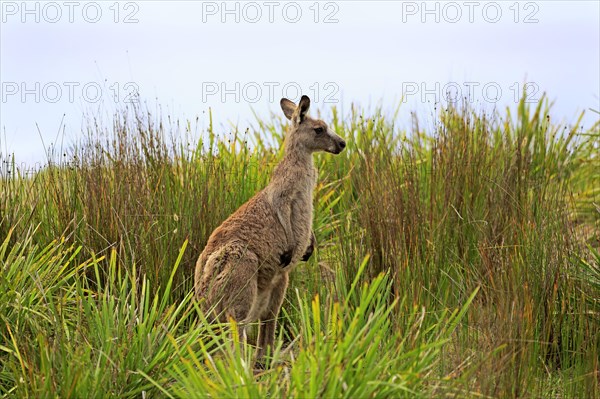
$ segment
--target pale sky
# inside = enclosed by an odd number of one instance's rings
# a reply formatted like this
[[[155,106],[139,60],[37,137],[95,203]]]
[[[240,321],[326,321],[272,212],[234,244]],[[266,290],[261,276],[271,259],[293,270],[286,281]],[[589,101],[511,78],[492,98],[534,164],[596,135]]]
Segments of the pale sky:
[[[488,110],[513,106],[524,85],[535,101],[545,91],[555,103],[553,115],[558,122],[571,123],[585,109],[584,128],[599,119],[589,108],[600,110],[600,1],[467,1],[463,2],[353,1],[290,2],[286,1],[229,2],[173,1],[69,2],[1,1],[0,54],[0,78],[2,85],[0,108],[0,152],[3,157],[13,152],[20,163],[44,163],[44,146],[55,140],[64,115],[65,136],[59,135],[67,143],[79,137],[84,113],[107,115],[126,105],[130,93],[136,93],[152,110],[160,106],[165,114],[181,119],[201,117],[200,124],[206,127],[205,112],[211,107],[219,130],[226,132],[230,122],[244,130],[253,123],[252,110],[265,119],[278,110],[281,96],[297,101],[302,93],[311,96],[315,108],[326,109],[334,103],[348,111],[350,102],[369,107],[379,104],[391,111],[403,100],[398,122],[408,124],[411,110],[427,120],[436,101],[443,101],[446,96],[469,96],[476,106]]]

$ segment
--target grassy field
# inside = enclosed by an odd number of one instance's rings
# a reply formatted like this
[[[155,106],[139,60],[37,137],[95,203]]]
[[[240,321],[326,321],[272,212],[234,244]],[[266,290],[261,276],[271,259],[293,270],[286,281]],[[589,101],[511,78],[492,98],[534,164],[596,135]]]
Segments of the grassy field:
[[[395,118],[354,108],[345,116],[332,109],[331,125],[349,144],[341,156],[316,155],[320,177],[316,191],[314,228],[319,246],[309,262],[296,268],[284,303],[270,368],[254,376],[251,345],[234,345],[236,325],[208,326],[192,295],[194,263],[212,230],[266,183],[279,157],[286,123],[280,118],[258,121],[253,131],[216,132],[211,126],[198,142],[194,124],[129,109],[109,121],[89,120],[87,136],[64,152],[49,152],[50,165],[32,176],[13,168],[0,181],[0,396],[31,398],[153,397],[427,398],[600,398],[600,123],[586,129],[554,124],[546,99],[533,105],[522,100],[516,113],[487,114],[461,106],[438,110],[435,120],[425,126],[416,121],[408,133],[397,128]]]

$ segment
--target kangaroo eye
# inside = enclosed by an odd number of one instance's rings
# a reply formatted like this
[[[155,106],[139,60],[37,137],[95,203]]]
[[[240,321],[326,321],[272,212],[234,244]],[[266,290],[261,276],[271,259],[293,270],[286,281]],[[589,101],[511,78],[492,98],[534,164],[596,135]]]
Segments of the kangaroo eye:
[[[318,127],[314,129],[316,134],[322,134],[324,132],[324,128],[322,127]]]

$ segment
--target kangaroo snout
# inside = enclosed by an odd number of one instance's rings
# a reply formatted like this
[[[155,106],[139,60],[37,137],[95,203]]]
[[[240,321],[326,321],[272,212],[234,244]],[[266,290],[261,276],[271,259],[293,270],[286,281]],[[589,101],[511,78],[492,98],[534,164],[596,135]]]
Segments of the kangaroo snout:
[[[338,154],[342,152],[345,148],[346,147],[346,143],[342,138],[337,135],[333,133],[330,134],[333,136],[333,145],[329,148],[326,151],[333,154]]]

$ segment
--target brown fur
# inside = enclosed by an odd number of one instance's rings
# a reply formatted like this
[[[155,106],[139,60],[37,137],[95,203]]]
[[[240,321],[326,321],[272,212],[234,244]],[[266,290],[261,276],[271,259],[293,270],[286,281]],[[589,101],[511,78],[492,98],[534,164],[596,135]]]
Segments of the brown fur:
[[[345,148],[345,142],[328,128],[324,121],[309,118],[307,114],[310,104],[308,96],[303,96],[298,106],[286,99],[281,99],[281,106],[286,117],[292,121],[292,126],[285,139],[285,156],[275,169],[270,183],[236,211],[213,232],[197,262],[195,273],[195,294],[197,299],[204,298],[204,310],[212,310],[217,319],[225,323],[230,317],[242,324],[260,321],[258,344],[260,359],[274,342],[276,321],[288,283],[288,275],[301,259],[306,260],[311,255],[315,243],[311,228],[313,216],[312,196],[317,177],[313,162],[312,154],[317,151],[326,151],[337,154]]]

